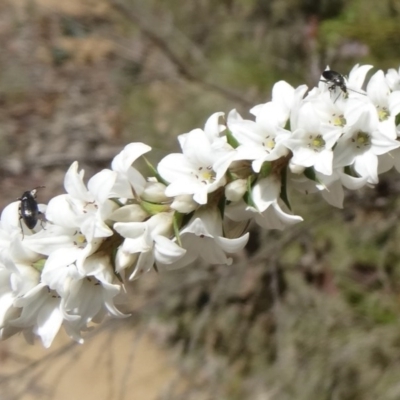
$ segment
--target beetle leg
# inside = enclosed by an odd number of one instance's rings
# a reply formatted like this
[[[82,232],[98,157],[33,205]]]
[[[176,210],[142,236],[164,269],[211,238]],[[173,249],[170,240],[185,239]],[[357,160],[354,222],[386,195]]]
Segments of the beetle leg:
[[[40,211],[38,211],[38,219],[40,222],[40,226],[41,224],[42,229],[46,230],[46,229],[43,224],[46,222],[47,222],[47,220],[44,213]]]

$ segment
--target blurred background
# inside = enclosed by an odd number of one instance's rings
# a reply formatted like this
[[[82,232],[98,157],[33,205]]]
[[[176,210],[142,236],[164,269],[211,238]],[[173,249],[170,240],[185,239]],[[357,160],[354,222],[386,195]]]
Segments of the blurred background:
[[[292,195],[293,210],[304,217],[305,222],[285,232],[264,232],[253,227],[250,243],[230,267],[196,265],[166,274],[151,273],[130,285],[123,309],[132,316],[122,321],[111,320],[91,331],[81,347],[60,334],[50,350],[27,345],[19,335],[0,344],[0,399],[22,399],[239,400],[244,399],[267,400],[379,400],[400,399],[400,200],[400,181],[397,173],[384,174],[376,188],[346,194],[345,211],[326,206],[320,197]],[[27,190],[45,184],[37,199],[45,204],[53,195],[63,193],[63,177],[70,164],[77,159],[88,177],[108,166],[113,157],[129,142],[142,141],[154,147],[151,157],[154,163],[178,148],[176,136],[202,126],[211,113],[236,108],[247,118],[250,106],[269,100],[273,83],[283,79],[294,86],[304,83],[314,87],[326,65],[346,75],[355,63],[369,63],[383,70],[400,66],[400,0],[203,0],[193,1],[165,0],[0,0],[0,209]]]

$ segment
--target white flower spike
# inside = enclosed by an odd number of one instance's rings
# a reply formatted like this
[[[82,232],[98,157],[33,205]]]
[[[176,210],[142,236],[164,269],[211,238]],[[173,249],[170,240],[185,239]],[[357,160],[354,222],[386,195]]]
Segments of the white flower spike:
[[[329,68],[322,73],[323,79],[307,92],[305,84],[295,88],[282,80],[273,86],[271,101],[253,107],[250,112],[255,118],[244,120],[235,109],[228,113],[227,120],[222,112],[212,114],[202,129],[194,129],[178,137],[182,152],[168,155],[159,162],[158,169],[150,168],[154,176],[145,177],[133,164],[152,149],[144,143],[129,143],[112,161],[111,168],[100,171],[85,184],[83,171],[79,171],[77,162],[73,163],[65,175],[64,184],[66,193],[51,198],[47,205],[39,203],[38,208],[46,217],[45,223],[21,227],[21,199],[6,206],[0,217],[0,338],[5,339],[20,332],[31,342],[37,336],[45,347],[50,347],[61,326],[76,342],[83,343],[83,334],[93,322],[100,322],[107,314],[118,318],[127,317],[116,306],[118,297],[124,292],[124,283],[152,271],[165,271],[186,266],[199,258],[210,264],[230,265],[233,261],[232,254],[242,251],[250,236],[245,230],[253,220],[264,229],[286,229],[302,221],[302,217],[295,214],[296,204],[290,205],[289,195],[294,188],[305,196],[318,192],[327,203],[336,207],[343,207],[345,189],[354,190],[379,183],[379,175],[393,168],[400,172],[400,70],[377,71],[363,87],[370,65],[355,65],[347,78]]]

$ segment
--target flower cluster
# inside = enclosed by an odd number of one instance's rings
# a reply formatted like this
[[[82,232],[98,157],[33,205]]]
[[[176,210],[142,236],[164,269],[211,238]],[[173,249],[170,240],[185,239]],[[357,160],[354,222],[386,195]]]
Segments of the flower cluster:
[[[273,86],[272,101],[254,107],[249,111],[256,117],[251,120],[244,119],[234,109],[226,116],[221,112],[213,114],[206,122],[204,129],[195,129],[178,137],[182,153],[166,155],[152,171],[152,177],[146,179],[132,164],[152,149],[143,143],[130,143],[114,159],[110,168],[96,174],[85,184],[77,163],[73,163],[66,174],[64,184],[66,193],[51,199],[47,205],[37,204],[32,190],[28,209],[21,210],[22,199],[4,208],[0,223],[0,335],[3,339],[21,331],[30,342],[38,335],[44,346],[49,348],[61,325],[75,341],[82,342],[82,334],[92,322],[99,322],[106,315],[126,317],[116,306],[116,299],[123,291],[125,281],[135,279],[152,269],[165,270],[183,267],[200,258],[211,264],[231,264],[229,255],[240,251],[247,243],[246,227],[252,219],[265,229],[281,229],[301,221],[301,217],[292,213],[287,193],[292,187],[304,193],[319,192],[329,204],[341,208],[343,204],[344,188],[353,189],[378,183],[378,175],[394,167],[400,171],[399,142],[400,130],[400,71],[376,72],[362,90],[365,78],[371,66],[356,66],[352,69],[347,80],[338,74],[342,84],[322,78],[317,87],[310,90],[304,85],[295,89],[283,80]],[[28,216],[36,225],[31,229],[25,224]]]

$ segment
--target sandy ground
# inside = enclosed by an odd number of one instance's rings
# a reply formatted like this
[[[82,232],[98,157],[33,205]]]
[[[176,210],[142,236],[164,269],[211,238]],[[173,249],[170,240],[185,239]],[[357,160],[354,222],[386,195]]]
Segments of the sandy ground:
[[[177,384],[177,370],[173,367],[172,355],[163,350],[144,332],[143,334],[123,326],[113,326],[110,328],[97,333],[82,345],[74,345],[66,335],[59,335],[50,350],[43,349],[39,343],[34,346],[28,345],[22,337],[15,337],[0,344],[0,400],[15,399],[25,400],[36,399],[85,399],[89,400],[114,399],[149,400],[162,398],[162,394],[166,394],[170,385],[176,390]]]

